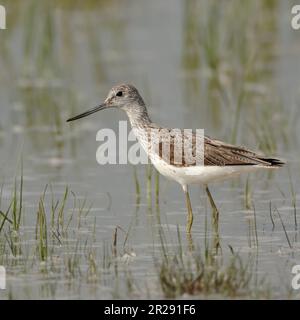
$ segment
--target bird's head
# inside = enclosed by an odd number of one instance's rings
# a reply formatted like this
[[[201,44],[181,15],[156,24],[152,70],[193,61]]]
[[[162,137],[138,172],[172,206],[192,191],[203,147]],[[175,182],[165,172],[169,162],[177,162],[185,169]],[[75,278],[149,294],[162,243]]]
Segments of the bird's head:
[[[109,92],[104,102],[90,110],[71,118],[66,121],[68,122],[73,121],[87,116],[92,114],[98,111],[111,108],[117,108],[121,109],[125,111],[129,114],[133,112],[144,111],[145,109],[145,105],[143,100],[138,91],[134,86],[127,84],[120,84],[122,85],[117,85],[112,88]]]

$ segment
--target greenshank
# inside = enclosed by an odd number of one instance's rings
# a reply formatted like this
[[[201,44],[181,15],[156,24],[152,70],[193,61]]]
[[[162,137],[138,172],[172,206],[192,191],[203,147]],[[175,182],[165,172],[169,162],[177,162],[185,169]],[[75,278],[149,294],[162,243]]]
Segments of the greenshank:
[[[248,172],[260,169],[272,169],[282,167],[284,163],[281,159],[268,157],[245,148],[245,147],[232,145],[206,136],[198,140],[202,143],[202,147],[203,153],[199,155],[195,152],[197,145],[197,135],[194,131],[189,138],[183,129],[178,131],[171,129],[162,127],[152,122],[148,114],[144,101],[138,91],[134,86],[127,84],[121,84],[113,87],[102,104],[92,109],[67,120],[67,122],[73,121],[87,116],[101,110],[113,108],[118,108],[126,112],[132,127],[138,140],[153,164],[160,173],[168,178],[177,182],[181,185],[185,195],[188,216],[186,230],[190,235],[193,221],[193,215],[188,186],[192,184],[199,184],[205,186],[209,196],[211,195],[207,186],[209,183],[233,177],[244,172]],[[189,147],[191,151],[192,156],[187,157],[183,152],[179,153],[182,157],[179,162],[175,154],[175,144],[177,140],[186,141],[190,141]],[[169,147],[169,151],[165,157],[162,151],[164,140]],[[159,141],[158,148],[153,148],[153,141]]]

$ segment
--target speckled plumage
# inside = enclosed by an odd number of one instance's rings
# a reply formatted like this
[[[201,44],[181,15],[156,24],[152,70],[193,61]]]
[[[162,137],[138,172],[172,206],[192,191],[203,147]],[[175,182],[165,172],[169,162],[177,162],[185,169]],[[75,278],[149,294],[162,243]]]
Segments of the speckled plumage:
[[[82,118],[100,110],[112,108],[118,108],[126,112],[128,116],[132,127],[137,138],[148,155],[153,164],[161,174],[180,183],[185,193],[188,211],[188,217],[187,232],[190,233],[193,220],[193,216],[188,191],[188,184],[207,184],[211,182],[226,179],[244,172],[248,172],[258,169],[264,169],[277,168],[282,166],[284,162],[275,158],[270,158],[242,147],[229,144],[223,142],[203,135],[200,138],[196,132],[189,134],[180,129],[172,129],[162,127],[152,122],[148,114],[146,106],[138,91],[134,86],[127,84],[122,84],[113,87],[110,91],[104,103],[93,109],[68,120],[71,121]],[[187,150],[183,148],[187,146]]]
[[[205,136],[204,139],[204,166],[224,166],[259,165],[265,167],[279,167],[283,165],[282,161],[274,158],[270,158],[254,152],[241,146],[236,146]],[[172,129],[162,127],[152,122],[149,116],[144,102],[135,87],[123,84],[112,88],[115,93],[119,90],[123,90],[130,95],[132,104],[124,109],[128,115],[131,125],[135,131],[135,133],[147,150],[146,144],[151,142],[152,132],[158,132],[160,141],[169,140],[170,138],[170,145],[172,150],[172,144],[176,139],[176,132]],[[196,143],[196,134],[194,131],[192,138],[192,143],[193,153],[195,153]],[[196,161],[192,162],[188,162],[182,161],[182,166],[192,166],[196,165]],[[185,139],[186,137],[182,129],[174,129],[179,131],[177,134]],[[176,165],[170,158],[170,164]]]

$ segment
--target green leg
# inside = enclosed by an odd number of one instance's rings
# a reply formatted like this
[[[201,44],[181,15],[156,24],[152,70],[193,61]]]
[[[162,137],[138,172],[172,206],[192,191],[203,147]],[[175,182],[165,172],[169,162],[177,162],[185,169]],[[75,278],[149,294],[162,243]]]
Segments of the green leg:
[[[213,210],[213,223],[214,225],[218,225],[219,219],[219,211],[214,201],[209,189],[207,185],[205,186],[206,192],[207,194],[212,208]]]
[[[191,232],[191,230],[193,222],[193,215],[191,203],[189,195],[188,188],[187,186],[183,186],[183,190],[185,194],[186,200],[186,204],[188,211],[188,217],[187,222],[186,231],[189,235]]]
[[[217,253],[218,251],[218,249],[222,247],[220,245],[219,226],[219,211],[214,201],[209,189],[207,185],[205,187],[212,209],[212,226],[214,230],[214,246],[216,250]]]

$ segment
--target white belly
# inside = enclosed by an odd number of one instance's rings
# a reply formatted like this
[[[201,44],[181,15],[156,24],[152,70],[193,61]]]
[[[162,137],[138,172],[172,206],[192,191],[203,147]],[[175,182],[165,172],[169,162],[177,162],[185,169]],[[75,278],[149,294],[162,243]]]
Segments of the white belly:
[[[197,184],[206,184],[231,178],[245,172],[249,172],[254,171],[260,168],[266,168],[268,167],[256,166],[216,166],[204,166],[182,167],[177,167],[170,165],[165,162],[161,160],[155,159],[151,159],[153,164],[158,171],[163,175],[168,178],[176,181],[182,185]]]

